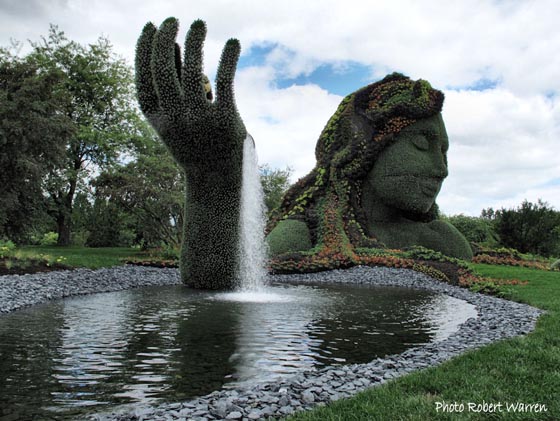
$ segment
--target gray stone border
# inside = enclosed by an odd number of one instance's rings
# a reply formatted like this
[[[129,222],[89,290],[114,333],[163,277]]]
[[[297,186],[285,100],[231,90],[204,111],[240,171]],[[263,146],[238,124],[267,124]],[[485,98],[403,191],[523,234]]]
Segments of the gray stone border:
[[[0,276],[0,315],[33,305],[39,304],[51,300],[80,295],[105,292],[111,292],[140,287],[151,286],[173,285],[181,283],[178,269],[145,267],[127,265],[95,270],[82,268],[64,271],[45,272],[22,275],[8,275]]]
[[[530,306],[476,293],[437,281],[425,275],[410,270],[375,267],[357,267],[346,270],[338,270],[313,274],[271,276],[273,282],[318,283],[350,283],[408,287],[446,294],[473,304],[478,312],[478,317],[469,319],[460,326],[459,330],[445,340],[409,349],[403,353],[376,359],[369,363],[325,368],[320,370],[303,372],[295,376],[271,383],[262,383],[238,390],[221,390],[189,401],[156,406],[122,407],[113,412],[90,415],[88,419],[100,421],[115,420],[123,421],[128,420],[196,420],[201,421],[230,419],[253,420],[267,418],[280,418],[301,410],[305,410],[353,395],[368,388],[383,384],[388,381],[414,371],[437,365],[465,352],[499,340],[526,334],[534,329],[537,319],[544,312]]]

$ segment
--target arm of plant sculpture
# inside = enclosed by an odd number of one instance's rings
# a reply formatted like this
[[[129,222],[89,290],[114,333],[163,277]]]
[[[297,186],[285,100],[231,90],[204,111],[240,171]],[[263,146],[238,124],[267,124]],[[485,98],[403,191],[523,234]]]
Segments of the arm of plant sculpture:
[[[233,89],[233,81],[240,50],[240,43],[234,39],[228,40],[223,50],[216,77],[216,101],[209,100],[205,88],[206,77],[202,73],[203,59],[202,47],[206,34],[206,27],[203,21],[197,20],[191,26],[186,38],[183,61],[179,47],[175,42],[178,29],[178,20],[169,17],[158,29],[151,22],[145,26],[137,44],[136,57],[136,83],[139,102],[142,111],[185,172],[187,185],[186,190],[185,222],[181,255],[181,274],[183,282],[192,287],[211,289],[228,289],[234,286],[237,263],[238,233],[241,186],[243,141],[248,134],[236,108]]]

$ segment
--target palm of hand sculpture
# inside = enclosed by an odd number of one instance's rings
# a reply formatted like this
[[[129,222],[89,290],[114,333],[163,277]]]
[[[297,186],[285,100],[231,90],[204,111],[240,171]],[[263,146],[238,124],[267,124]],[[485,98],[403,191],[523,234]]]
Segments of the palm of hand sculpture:
[[[239,215],[242,176],[243,142],[248,134],[236,107],[233,89],[233,81],[240,52],[240,43],[234,39],[228,40],[223,50],[216,78],[216,100],[212,101],[205,87],[207,80],[203,73],[203,44],[206,34],[206,27],[203,21],[197,20],[191,26],[185,40],[185,58],[181,60],[180,48],[175,42],[178,30],[178,20],[168,17],[158,29],[151,22],[145,26],[137,44],[136,57],[136,83],[139,102],[142,111],[183,169],[186,177],[186,195],[185,218],[181,256],[181,276],[184,283],[191,287],[210,289],[230,289],[234,287],[237,267]]]

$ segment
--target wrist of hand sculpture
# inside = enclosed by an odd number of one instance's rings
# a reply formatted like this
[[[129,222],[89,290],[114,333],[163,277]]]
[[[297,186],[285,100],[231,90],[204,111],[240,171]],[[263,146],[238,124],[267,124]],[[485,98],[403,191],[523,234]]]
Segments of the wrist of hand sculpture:
[[[136,57],[136,85],[141,110],[155,129],[185,173],[187,181],[184,236],[181,257],[181,277],[187,285],[199,288],[226,289],[233,287],[237,263],[237,250],[243,152],[243,145],[247,132],[236,107],[233,88],[233,81],[240,52],[240,43],[234,39],[227,41],[222,53],[216,77],[216,101],[209,100],[205,88],[207,80],[202,71],[203,63],[202,47],[206,34],[206,27],[203,21],[197,20],[191,26],[186,38],[183,59],[179,47],[175,42],[178,30],[178,20],[169,17],[158,29],[151,22],[145,26],[137,44]]]

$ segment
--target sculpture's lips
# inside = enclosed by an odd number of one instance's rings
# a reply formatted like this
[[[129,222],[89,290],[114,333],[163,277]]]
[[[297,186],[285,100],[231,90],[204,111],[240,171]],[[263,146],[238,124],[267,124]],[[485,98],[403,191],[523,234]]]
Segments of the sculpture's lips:
[[[419,180],[419,186],[422,193],[428,196],[435,197],[439,192],[442,184],[442,180],[438,178],[423,178]]]

